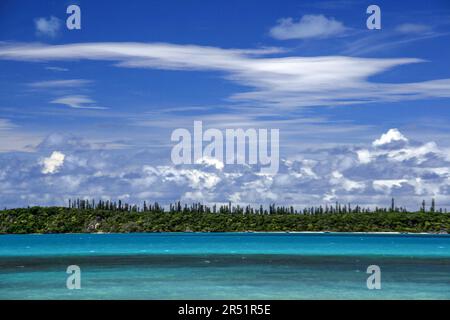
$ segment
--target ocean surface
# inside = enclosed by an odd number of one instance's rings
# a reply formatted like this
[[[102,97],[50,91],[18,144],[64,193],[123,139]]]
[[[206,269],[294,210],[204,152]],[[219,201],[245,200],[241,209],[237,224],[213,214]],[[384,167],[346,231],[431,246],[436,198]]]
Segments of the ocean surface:
[[[450,299],[450,235],[355,234],[317,233],[152,233],[148,234],[72,234],[50,235],[0,235],[0,299]],[[69,276],[66,272],[68,265],[78,265],[81,270],[81,290],[68,290],[65,282]],[[369,276],[366,269],[371,265],[378,265],[381,271],[381,290],[369,290],[366,283]]]

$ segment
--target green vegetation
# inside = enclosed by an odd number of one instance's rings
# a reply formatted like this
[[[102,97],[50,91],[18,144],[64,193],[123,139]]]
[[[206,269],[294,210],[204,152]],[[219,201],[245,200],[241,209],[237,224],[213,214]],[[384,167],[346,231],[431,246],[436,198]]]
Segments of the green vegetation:
[[[368,209],[340,205],[308,208],[298,211],[291,207],[276,207],[272,204],[269,209],[233,206],[208,207],[200,204],[182,207],[180,203],[175,203],[167,211],[156,203],[152,205],[144,204],[143,208],[120,203],[102,202],[97,203],[78,200],[70,202],[69,207],[35,207],[4,210],[0,211],[0,234],[53,233],[76,233],[109,232],[113,233],[132,232],[183,232],[187,231],[200,232],[266,231],[324,231],[347,232],[411,232],[450,233],[450,214],[434,208],[434,203],[428,212],[423,205],[419,212],[408,212],[404,209],[395,207],[393,200],[390,208],[378,208],[372,211]]]

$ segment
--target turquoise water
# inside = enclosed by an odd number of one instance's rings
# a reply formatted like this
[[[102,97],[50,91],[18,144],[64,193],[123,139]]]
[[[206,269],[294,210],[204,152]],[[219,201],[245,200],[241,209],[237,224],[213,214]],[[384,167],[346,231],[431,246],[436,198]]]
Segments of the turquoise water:
[[[0,298],[5,299],[450,299],[450,235],[404,235],[269,233],[154,233],[150,234],[80,234],[48,235],[0,235]],[[81,290],[67,290],[66,285],[66,268],[70,265],[78,265],[81,269]],[[381,290],[368,290],[366,284],[367,276],[366,270],[369,265],[378,265],[381,269]]]

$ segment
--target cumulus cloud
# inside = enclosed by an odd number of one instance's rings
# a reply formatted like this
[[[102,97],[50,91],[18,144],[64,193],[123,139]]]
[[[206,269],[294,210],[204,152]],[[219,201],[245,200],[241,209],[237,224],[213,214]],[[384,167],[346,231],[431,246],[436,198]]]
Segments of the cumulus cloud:
[[[303,15],[297,23],[293,18],[284,18],[279,20],[277,25],[270,29],[270,34],[273,38],[281,40],[295,39],[326,38],[336,36],[344,33],[347,29],[342,22],[338,21],[333,18],[328,18],[323,15]]]
[[[398,66],[423,62],[422,60],[413,58],[362,58],[343,56],[304,57],[296,56],[274,57],[268,56],[275,53],[282,54],[282,50],[270,48],[246,50],[230,49],[189,45],[178,45],[163,43],[80,43],[61,45],[23,44],[0,44],[0,59],[30,61],[97,60],[113,61],[117,67],[124,67],[177,70],[221,71],[225,78],[251,89],[231,95],[229,99],[238,103],[251,102],[256,106],[289,108],[293,107],[358,104],[385,101],[389,102],[415,100],[440,97],[450,97],[450,78],[408,83],[377,83],[368,79]],[[93,102],[88,98],[83,96],[62,97],[59,101],[73,108],[85,107]]]
[[[398,129],[391,129],[387,132],[388,133],[382,134],[380,138],[373,141],[373,146],[377,147],[390,144],[394,142],[407,142],[408,140],[407,138],[400,133]]]
[[[44,174],[52,174],[58,172],[58,170],[62,167],[64,163],[65,155],[62,153],[58,151],[54,151],[50,156],[43,159],[42,164],[42,168],[41,172]]]
[[[403,184],[408,182],[408,180],[404,179],[394,179],[390,180],[374,180],[372,184],[373,184],[374,191],[375,190],[384,192],[388,194],[391,193],[392,189],[395,188],[401,188]]]
[[[45,36],[53,38],[56,37],[60,29],[61,23],[59,19],[53,16],[52,16],[48,18],[42,17],[35,19],[35,26],[37,35],[41,36]]]
[[[202,164],[208,166],[214,166],[216,169],[221,170],[224,168],[224,163],[221,161],[215,158],[206,157],[202,157],[198,159],[196,163],[198,164]]]
[[[323,148],[312,150],[307,155],[297,155],[280,161],[280,171],[275,175],[260,174],[256,166],[230,165],[206,158],[193,165],[149,164],[150,155],[144,152],[119,152],[97,148],[73,137],[56,136],[47,138],[33,155],[13,154],[0,154],[0,191],[2,195],[0,206],[14,206],[63,204],[71,197],[106,199],[122,199],[130,202],[157,201],[164,204],[179,200],[187,202],[198,201],[211,204],[229,202],[257,205],[274,203],[299,207],[338,202],[372,206],[390,205],[390,198],[395,197],[397,204],[416,210],[423,199],[429,200],[434,196],[439,206],[450,208],[450,152],[432,141],[425,142],[413,141],[401,133],[403,144],[395,144],[387,148],[372,145]],[[387,135],[388,131],[375,140],[380,140]],[[69,145],[62,153],[60,146]]]
[[[370,150],[362,149],[357,151],[357,155],[358,159],[361,164],[366,164],[371,162],[371,155],[369,151]]]
[[[363,182],[353,181],[349,179],[344,177],[339,171],[333,171],[331,174],[330,184],[338,186],[341,187],[346,191],[350,191],[354,190],[363,189],[365,188],[365,184]]]

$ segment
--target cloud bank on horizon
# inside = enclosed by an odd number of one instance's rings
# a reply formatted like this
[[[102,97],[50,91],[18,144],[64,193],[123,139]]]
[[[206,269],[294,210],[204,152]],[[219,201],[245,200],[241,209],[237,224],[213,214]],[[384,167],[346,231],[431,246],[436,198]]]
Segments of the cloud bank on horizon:
[[[257,166],[223,164],[214,159],[205,159],[194,165],[147,165],[145,151],[130,153],[125,157],[110,150],[100,149],[75,137],[53,135],[46,138],[33,154],[0,155],[0,190],[2,194],[2,206],[13,207],[25,204],[56,205],[66,204],[69,198],[125,200],[132,203],[141,203],[145,200],[167,204],[177,200],[185,202],[222,203],[232,202],[241,204],[266,205],[273,203],[299,207],[322,204],[347,203],[369,206],[389,205],[391,197],[395,197],[398,204],[413,210],[419,207],[422,200],[436,198],[439,206],[448,207],[450,203],[450,150],[441,148],[434,142],[411,141],[396,129],[391,129],[365,147],[350,146],[318,149],[307,157],[301,154],[282,160],[280,170],[276,175],[260,174]]]

